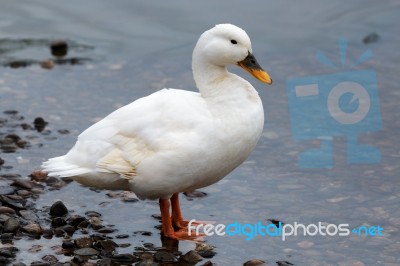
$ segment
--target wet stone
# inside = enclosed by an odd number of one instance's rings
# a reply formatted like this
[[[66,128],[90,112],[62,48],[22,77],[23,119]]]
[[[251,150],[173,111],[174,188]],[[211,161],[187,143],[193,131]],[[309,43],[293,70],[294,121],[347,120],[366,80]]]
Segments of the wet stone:
[[[44,238],[49,239],[51,239],[53,236],[53,231],[50,229],[43,229],[42,233]]]
[[[266,265],[265,262],[265,261],[257,259],[254,259],[250,260],[244,263],[243,265],[246,266],[262,266]]]
[[[75,232],[76,231],[74,227],[69,225],[66,225],[62,227],[62,230],[70,236],[72,236]]]
[[[23,205],[19,202],[15,200],[11,199],[6,196],[1,196],[0,194],[0,200],[3,204],[8,206],[14,209],[15,210],[20,210],[25,209]],[[10,196],[12,196],[11,194]]]
[[[180,259],[188,263],[190,263],[194,264],[204,259],[196,251],[192,250],[188,252],[187,253],[180,257]]]
[[[64,218],[62,217],[56,217],[52,219],[51,224],[52,227],[58,227],[66,225],[66,222]]]
[[[129,238],[129,235],[125,234],[120,234],[122,235],[117,235],[116,238],[118,239],[122,239]]]
[[[44,255],[46,256],[42,257],[42,260],[46,262],[53,263],[51,264],[58,262],[58,260],[55,256],[51,255]]]
[[[15,188],[8,186],[0,186],[0,195],[9,195],[14,193],[15,192]]]
[[[11,208],[3,206],[1,206],[0,209],[0,214],[15,214],[15,210],[14,210]]]
[[[11,233],[16,231],[20,226],[18,219],[12,217],[5,221],[5,222],[3,226],[3,232],[7,233]]]
[[[56,201],[50,208],[50,215],[53,216],[60,217],[65,215],[68,214],[68,210],[62,201]]]
[[[154,255],[155,260],[159,262],[166,263],[173,263],[177,261],[176,257],[172,254],[166,251],[164,251],[160,250],[162,251],[157,251]]]
[[[28,197],[32,195],[32,193],[30,191],[22,189],[23,190],[18,190],[17,192],[17,196],[18,195],[22,197]]]
[[[42,233],[42,229],[39,224],[33,223],[26,225],[22,227],[22,231],[23,231],[28,234],[35,236],[40,236]]]
[[[33,212],[29,210],[22,210],[18,213],[20,213],[21,217],[25,219],[25,220],[32,221],[36,221],[38,220],[38,216]]]
[[[101,214],[95,211],[88,211],[84,214],[87,216],[91,218],[94,217],[101,217]]]
[[[131,263],[139,261],[140,260],[136,257],[130,254],[116,254],[112,256],[111,259],[114,262],[122,262]]]
[[[34,127],[38,132],[42,132],[47,124],[49,123],[47,122],[41,117],[36,117],[38,118],[35,118],[33,123],[34,125]]]
[[[34,187],[34,183],[31,181],[27,179],[15,179],[11,185],[14,186],[15,186],[25,189],[30,190]]]
[[[107,253],[110,253],[114,251],[118,245],[114,241],[110,240],[101,240],[99,241],[98,241],[93,245],[97,248],[103,250]]]
[[[62,248],[65,249],[75,249],[75,246],[73,242],[69,240],[64,240],[62,244]]]
[[[75,255],[84,256],[90,256],[97,255],[99,252],[96,250],[92,248],[80,248],[82,249],[75,250],[74,253]]]
[[[207,193],[201,191],[195,190],[196,191],[188,192],[187,192],[182,193],[186,196],[187,200],[191,201],[191,200],[199,198],[202,198],[207,196]]]
[[[93,243],[93,242],[91,238],[92,237],[81,237],[74,240],[75,245],[77,248],[81,248],[92,247]]]
[[[29,265],[32,266],[51,266],[51,264],[47,262],[40,261],[37,261],[33,262]]]
[[[204,258],[211,258],[215,256],[216,254],[216,252],[212,250],[200,250],[202,251],[198,251],[198,254]]]
[[[63,57],[67,55],[68,51],[68,45],[66,41],[62,40],[59,40],[52,42],[50,45],[51,54],[54,56],[59,57]]]
[[[0,168],[3,164],[4,166],[5,161],[0,157]]]
[[[374,32],[369,34],[363,38],[363,43],[366,44],[377,42],[379,39],[379,35],[376,33]]]
[[[1,214],[0,215],[0,223],[5,223],[5,221],[6,221],[12,216],[8,214],[3,214],[5,213]]]
[[[14,236],[13,233],[4,233],[0,235],[0,240],[12,240]]]
[[[40,182],[44,182],[46,181],[48,177],[47,173],[41,170],[36,170],[32,172],[29,176],[30,176],[32,180]]]
[[[27,265],[21,262],[17,262],[17,263],[12,264],[12,266],[27,266]]]
[[[115,230],[115,229],[108,227],[104,227],[102,228],[98,229],[100,230],[96,230],[100,233],[105,234],[113,233]]]
[[[294,264],[288,261],[278,261],[276,262],[277,266],[290,266],[294,265]]]

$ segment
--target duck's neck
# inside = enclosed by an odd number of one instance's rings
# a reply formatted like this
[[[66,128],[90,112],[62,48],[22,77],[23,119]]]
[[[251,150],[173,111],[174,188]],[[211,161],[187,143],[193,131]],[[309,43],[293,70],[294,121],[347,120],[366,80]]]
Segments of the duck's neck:
[[[201,58],[193,59],[192,67],[194,79],[199,90],[202,96],[206,98],[215,95],[216,91],[216,87],[229,76],[229,72],[227,71],[226,67],[222,66],[218,66],[210,63],[205,62]]]

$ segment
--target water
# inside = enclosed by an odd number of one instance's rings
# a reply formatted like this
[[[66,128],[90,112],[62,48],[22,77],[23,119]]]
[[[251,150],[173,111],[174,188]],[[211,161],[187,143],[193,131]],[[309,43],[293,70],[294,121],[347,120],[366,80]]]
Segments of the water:
[[[70,134],[42,140],[44,147],[20,151],[16,154],[1,154],[2,159],[16,166],[20,174],[27,175],[45,159],[65,153],[73,144],[77,135],[88,126],[118,107],[165,87],[195,90],[190,68],[191,52],[200,33],[218,23],[230,22],[244,28],[252,38],[253,50],[259,62],[272,76],[274,84],[268,87],[256,81],[239,69],[231,69],[249,80],[258,90],[263,100],[266,117],[264,133],[256,149],[246,162],[218,184],[202,189],[209,196],[193,201],[181,200],[185,217],[227,224],[234,222],[253,223],[274,219],[287,223],[347,223],[352,227],[363,225],[381,225],[384,229],[384,237],[338,237],[305,236],[291,237],[284,241],[278,238],[258,236],[247,242],[244,237],[212,236],[207,238],[208,243],[216,246],[217,255],[211,260],[220,265],[238,265],[250,259],[257,258],[265,260],[272,265],[277,261],[288,261],[296,265],[369,265],[398,265],[400,261],[399,161],[400,153],[398,107],[400,96],[398,91],[400,7],[399,1],[353,1],[349,3],[310,0],[297,5],[290,1],[269,1],[264,3],[233,1],[228,3],[171,1],[163,2],[113,1],[69,1],[65,3],[50,1],[21,1],[17,4],[10,1],[0,1],[0,59],[2,64],[15,60],[40,61],[51,57],[46,44],[53,39],[65,39],[74,44],[68,56],[90,59],[81,65],[57,65],[53,70],[45,70],[36,65],[20,69],[2,68],[0,74],[0,110],[17,109],[29,121],[40,115],[50,122],[48,128],[52,130],[69,129]],[[383,154],[380,164],[346,165],[346,139],[341,137],[334,139],[334,168],[308,170],[299,168],[297,157],[300,152],[318,143],[312,141],[294,142],[291,136],[290,121],[285,83],[288,78],[334,73],[315,59],[314,54],[319,49],[340,66],[338,41],[341,37],[348,40],[348,60],[356,60],[368,47],[373,50],[374,57],[356,68],[344,67],[343,71],[369,69],[375,69],[377,73],[383,127],[381,131],[362,135],[361,141],[378,147]],[[74,183],[57,191],[45,193],[37,201],[37,206],[48,206],[57,199],[61,199],[70,210],[80,213],[90,210],[99,210],[106,224],[114,224],[118,230],[131,236],[125,241],[137,246],[146,241],[160,245],[158,231],[153,227],[159,223],[150,216],[159,212],[157,204],[153,202],[124,203],[117,199],[109,199],[104,192],[95,192]],[[19,243],[21,251],[18,260],[34,260],[35,254],[25,255],[26,243]],[[366,45],[361,40],[374,31],[380,36],[377,42]],[[180,242],[180,251],[187,251],[194,248],[194,243]],[[133,232],[138,230],[152,231],[152,236],[132,236]],[[131,246],[122,251],[132,252]],[[31,40],[27,44],[19,40]]]

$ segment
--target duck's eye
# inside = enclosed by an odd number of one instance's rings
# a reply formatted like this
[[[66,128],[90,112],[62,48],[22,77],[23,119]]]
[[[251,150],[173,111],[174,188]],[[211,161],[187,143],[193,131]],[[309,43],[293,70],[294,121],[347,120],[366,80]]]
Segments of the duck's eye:
[[[231,42],[233,44],[237,44],[237,41],[232,39]]]

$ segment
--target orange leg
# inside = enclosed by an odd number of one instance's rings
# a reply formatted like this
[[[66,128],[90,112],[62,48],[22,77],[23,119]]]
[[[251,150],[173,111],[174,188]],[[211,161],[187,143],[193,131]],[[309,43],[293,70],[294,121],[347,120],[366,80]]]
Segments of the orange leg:
[[[169,199],[160,199],[159,201],[161,214],[162,222],[162,233],[163,235],[172,239],[181,240],[192,240],[199,241],[199,238],[194,233],[190,233],[186,230],[180,230],[174,231],[173,224],[173,220],[171,219],[170,212],[170,204]],[[177,215],[176,210],[176,205],[175,208],[175,215]],[[183,220],[181,213],[180,216]],[[180,209],[179,208],[179,213],[180,213]],[[178,205],[179,207],[179,203],[178,201]]]

